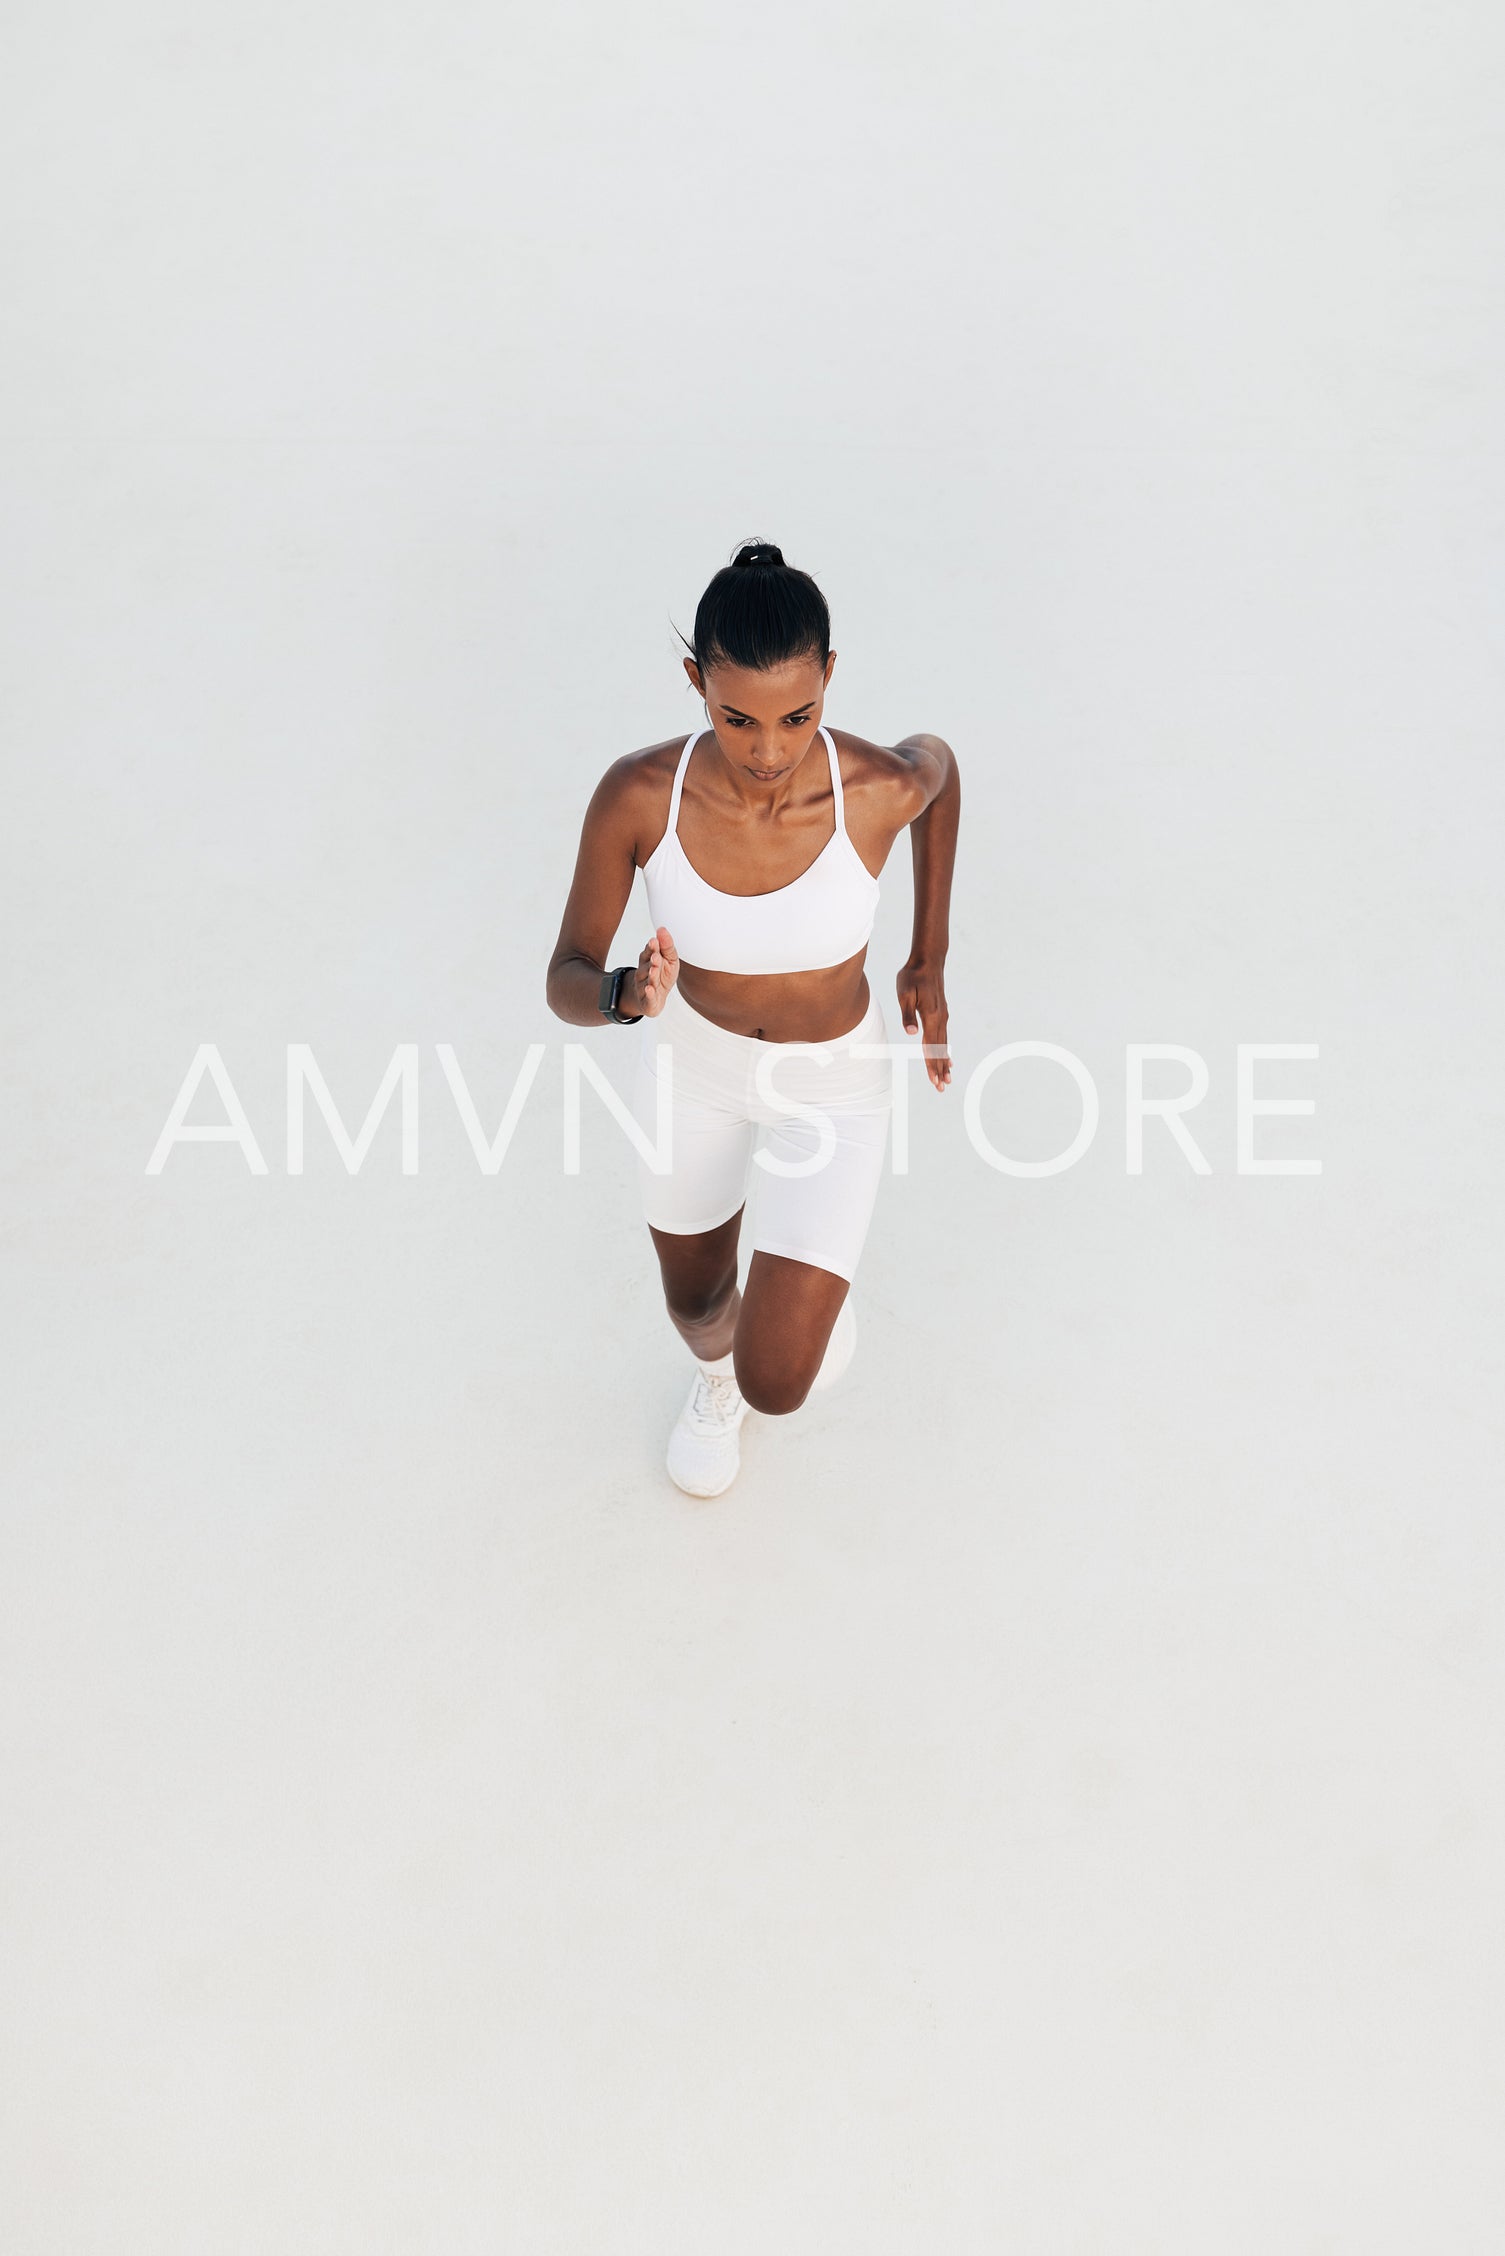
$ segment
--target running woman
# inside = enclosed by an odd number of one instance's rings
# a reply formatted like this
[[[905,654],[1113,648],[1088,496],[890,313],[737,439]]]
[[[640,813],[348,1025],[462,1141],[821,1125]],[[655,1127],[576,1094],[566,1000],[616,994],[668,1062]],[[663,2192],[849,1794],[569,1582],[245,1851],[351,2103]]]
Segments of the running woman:
[[[688,733],[616,759],[597,784],[585,814],[575,871],[545,989],[550,1008],[568,1024],[637,1024],[632,1109],[651,1145],[658,1136],[658,1081],[672,1054],[671,1172],[662,1175],[638,1155],[639,1198],[660,1267],[668,1315],[695,1361],[688,1400],[669,1438],[668,1474],[688,1495],[719,1496],[737,1476],[746,1411],[786,1415],[844,1371],[856,1341],[849,1296],[884,1169],[895,1061],[860,1055],[860,1045],[889,1042],[888,1020],[864,973],[884,865],[900,831],[912,829],[914,911],[911,953],[895,979],[903,1029],[922,1036],[927,1076],[938,1094],[951,1084],[943,978],[960,795],[956,757],[941,737],[916,733],[890,749],[824,726],[824,701],[835,664],[827,603],[813,579],[768,543],[745,543],[701,596],[684,670],[704,709]],[[634,965],[604,963],[641,868],[654,928]],[[737,1289],[739,1238],[755,1148],[760,1149],[746,1291]]]

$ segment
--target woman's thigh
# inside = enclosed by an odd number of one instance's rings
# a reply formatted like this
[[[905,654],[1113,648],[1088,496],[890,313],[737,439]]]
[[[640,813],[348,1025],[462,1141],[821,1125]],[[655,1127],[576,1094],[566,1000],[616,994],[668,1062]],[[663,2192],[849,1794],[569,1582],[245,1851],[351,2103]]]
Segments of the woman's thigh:
[[[833,1141],[825,1153],[819,1122],[795,1116],[766,1127],[764,1145],[754,1161],[753,1249],[829,1271],[849,1284],[854,1279],[867,1237],[886,1157],[891,1107],[886,1104],[866,1111],[832,1109],[825,1115]]]
[[[637,1177],[642,1214],[655,1234],[694,1237],[713,1233],[742,1212],[758,1128],[742,1104],[740,1090],[719,1091],[704,1073],[672,1078],[662,1123],[667,1135],[660,1144],[660,1080],[647,1052],[640,1051],[633,1078],[631,1109],[643,1135],[668,1162],[667,1172],[658,1172],[640,1150],[637,1155]]]
[[[751,1387],[764,1408],[789,1411],[804,1401],[824,1359],[831,1332],[860,1261],[884,1164],[890,1107],[872,1111],[828,1114],[836,1138],[827,1159],[808,1174],[769,1173],[758,1160],[751,1262],[737,1327],[736,1350],[744,1393]],[[801,1165],[819,1157],[823,1145],[817,1124],[796,1117],[769,1128],[763,1149],[784,1165]]]
[[[755,1248],[751,1260],[737,1321],[735,1344],[737,1374],[743,1393],[761,1409],[775,1413],[790,1413],[804,1401],[821,1366],[836,1318],[849,1289],[847,1281],[829,1268]]]

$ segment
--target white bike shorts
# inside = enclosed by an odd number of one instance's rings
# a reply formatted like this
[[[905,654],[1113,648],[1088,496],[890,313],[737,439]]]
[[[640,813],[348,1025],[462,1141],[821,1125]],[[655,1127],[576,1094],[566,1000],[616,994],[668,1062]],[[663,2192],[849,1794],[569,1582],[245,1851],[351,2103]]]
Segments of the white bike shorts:
[[[688,1236],[714,1229],[740,1210],[754,1182],[752,1248],[806,1262],[853,1281],[865,1241],[884,1164],[893,1098],[893,1059],[852,1057],[848,1045],[890,1041],[885,1015],[875,994],[860,1025],[835,1038],[815,1043],[776,1043],[724,1029],[690,1007],[675,984],[660,1015],[641,1021],[633,1080],[632,1111],[648,1143],[668,1164],[662,1173],[639,1152],[637,1168],[644,1219],[655,1229]],[[667,1075],[666,1144],[659,1145],[659,1091]]]

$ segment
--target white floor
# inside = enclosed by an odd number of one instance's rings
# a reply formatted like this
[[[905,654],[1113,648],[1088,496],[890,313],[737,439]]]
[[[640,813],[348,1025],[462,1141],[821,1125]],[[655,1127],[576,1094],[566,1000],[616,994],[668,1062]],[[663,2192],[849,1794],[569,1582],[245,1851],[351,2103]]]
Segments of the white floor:
[[[634,42],[613,18],[351,27],[327,11],[208,28],[159,7],[35,17],[16,34],[10,143],[25,170],[4,415],[4,1482],[0,1582],[0,2244],[9,2256],[995,2252],[1037,2256],[1490,2256],[1505,2242],[1500,1287],[1501,335],[1484,231],[1498,200],[1482,16],[1322,7],[1304,19],[1027,9],[975,50],[960,14],[825,11],[757,44],[662,9]],[[911,1172],[885,1182],[854,1299],[862,1334],[849,1375],[788,1420],[749,1417],[735,1488],[696,1506],[662,1468],[689,1363],[664,1314],[625,1139],[587,1089],[580,1175],[561,1167],[565,1043],[625,1086],[631,1035],[562,1025],[541,998],[587,796],[611,758],[691,725],[675,643],[708,576],[744,535],[774,538],[827,589],[839,654],[826,719],[879,740],[938,729],[964,777],[948,989],[956,1087],[914,1085]],[[968,1141],[963,1089],[992,1049],[1026,1039],[1072,1051],[1102,1100],[1093,1148],[1059,1177],[1002,1174]],[[398,1044],[418,1045],[419,1172],[403,1176],[396,1101],[352,1178],[312,1106],[304,1174],[287,1170],[285,1055],[307,1042],[354,1133]],[[1181,1044],[1207,1061],[1201,1175],[1152,1121],[1140,1176],[1125,1165],[1126,1046]],[[216,1044],[267,1166],[207,1142],[145,1170],[199,1044]],[[982,1124],[1020,1157],[1062,1149],[1080,1117],[1068,1076],[1033,1059],[988,1082]],[[1239,1174],[1236,1045],[1314,1042],[1318,1058],[1261,1064],[1257,1092],[1317,1106],[1255,1123],[1260,1157],[1320,1157],[1320,1176]],[[543,1052],[501,1171],[476,1165],[435,1047],[452,1044],[489,1138],[533,1042]],[[890,860],[868,972],[891,1015],[911,898],[906,843]],[[639,884],[612,960],[646,936]]]

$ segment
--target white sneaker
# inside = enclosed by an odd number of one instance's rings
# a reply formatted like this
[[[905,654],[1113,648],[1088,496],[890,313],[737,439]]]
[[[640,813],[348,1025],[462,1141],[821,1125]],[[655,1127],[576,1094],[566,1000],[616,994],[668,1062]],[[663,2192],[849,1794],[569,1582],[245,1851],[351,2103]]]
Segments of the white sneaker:
[[[849,1292],[837,1314],[822,1363],[811,1385],[811,1393],[821,1391],[833,1385],[843,1374],[852,1360],[856,1343],[856,1320]]]
[[[687,1494],[711,1498],[724,1492],[736,1477],[740,1462],[739,1428],[749,1409],[733,1374],[708,1374],[697,1362],[688,1399],[670,1435],[666,1464],[671,1478]]]

